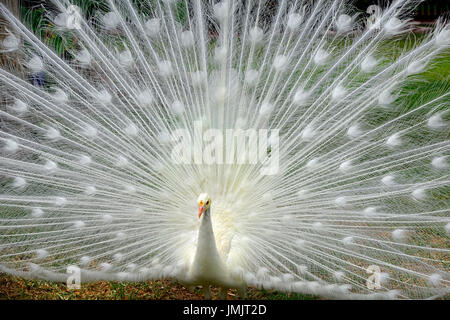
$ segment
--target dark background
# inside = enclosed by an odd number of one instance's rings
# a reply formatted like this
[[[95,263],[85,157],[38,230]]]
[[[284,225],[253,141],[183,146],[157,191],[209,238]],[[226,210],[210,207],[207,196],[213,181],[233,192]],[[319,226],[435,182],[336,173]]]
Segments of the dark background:
[[[450,12],[450,0],[426,0],[417,7],[415,11],[415,20],[420,21],[432,21],[437,19],[438,17]],[[391,2],[388,0],[361,0],[357,1],[353,1],[354,5],[360,10],[365,11],[368,6],[374,4],[385,4]],[[30,8],[43,5],[48,7],[51,1],[47,0],[14,0],[19,1],[20,5],[24,7]],[[266,7],[275,9],[279,0],[268,0]],[[99,0],[85,0],[88,1],[95,2],[99,3],[103,1]]]

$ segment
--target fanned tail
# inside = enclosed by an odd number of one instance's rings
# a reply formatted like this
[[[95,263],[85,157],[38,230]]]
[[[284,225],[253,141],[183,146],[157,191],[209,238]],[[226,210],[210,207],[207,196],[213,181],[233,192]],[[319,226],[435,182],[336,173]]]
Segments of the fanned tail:
[[[195,251],[199,225],[194,201],[201,192],[208,192],[216,209],[211,221],[227,253],[227,266],[232,277],[255,287],[306,293],[335,298],[437,298],[449,293],[448,253],[449,249],[449,78],[438,71],[449,67],[450,27],[442,18],[431,33],[418,37],[410,32],[413,26],[409,16],[418,1],[396,0],[386,9],[374,8],[369,18],[342,1],[282,1],[271,7],[269,1],[166,1],[144,2],[108,0],[103,7],[78,9],[68,1],[55,2],[56,9],[41,18],[51,37],[31,31],[0,3],[0,13],[7,21],[7,29],[0,43],[2,55],[11,62],[0,69],[1,102],[0,111],[0,272],[57,281],[67,279],[67,266],[79,265],[83,282],[97,279],[139,281],[169,277],[184,281]],[[225,135],[231,129],[257,135],[246,144],[233,145],[234,154],[212,146],[219,141],[224,144],[235,138]],[[249,151],[251,141],[265,144]],[[19,63],[25,76],[11,67]]]

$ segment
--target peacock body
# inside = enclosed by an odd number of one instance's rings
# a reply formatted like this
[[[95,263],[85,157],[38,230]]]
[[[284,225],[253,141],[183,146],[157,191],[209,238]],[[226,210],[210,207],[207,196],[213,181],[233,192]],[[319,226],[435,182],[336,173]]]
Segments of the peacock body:
[[[334,298],[436,298],[449,294],[449,126],[449,74],[430,84],[420,75],[440,59],[449,63],[450,27],[441,19],[431,33],[414,39],[409,14],[418,1],[396,0],[386,8],[371,7],[370,16],[359,14],[344,1],[279,1],[269,16],[267,1],[126,1],[106,0],[86,17],[83,10],[66,0],[56,2],[43,18],[54,36],[50,39],[31,31],[0,3],[0,14],[6,21],[0,49],[6,61],[0,70],[1,95],[0,122],[0,271],[19,276],[65,281],[69,265],[81,267],[81,280],[145,281],[150,279],[173,278],[188,286],[203,285],[207,297],[209,285],[238,289],[244,294],[246,286],[319,295]],[[233,143],[235,132],[248,133],[246,143]],[[55,49],[54,39],[60,39],[66,48],[64,54]]]

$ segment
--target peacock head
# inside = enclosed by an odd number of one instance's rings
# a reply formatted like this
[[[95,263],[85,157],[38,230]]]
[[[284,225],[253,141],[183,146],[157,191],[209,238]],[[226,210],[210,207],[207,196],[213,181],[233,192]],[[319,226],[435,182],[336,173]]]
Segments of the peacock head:
[[[201,218],[202,214],[208,210],[211,204],[211,201],[209,195],[206,193],[201,193],[198,198],[197,201],[199,207],[199,211],[198,215],[199,219]]]

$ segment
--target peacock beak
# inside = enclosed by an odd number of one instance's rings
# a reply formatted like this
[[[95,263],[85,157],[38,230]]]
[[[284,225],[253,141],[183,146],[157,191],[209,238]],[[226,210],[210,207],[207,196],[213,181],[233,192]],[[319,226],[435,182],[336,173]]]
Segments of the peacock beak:
[[[199,206],[198,218],[200,219],[204,209],[204,206]]]

